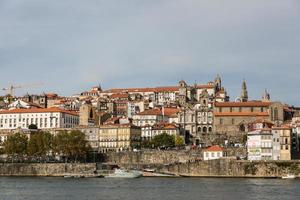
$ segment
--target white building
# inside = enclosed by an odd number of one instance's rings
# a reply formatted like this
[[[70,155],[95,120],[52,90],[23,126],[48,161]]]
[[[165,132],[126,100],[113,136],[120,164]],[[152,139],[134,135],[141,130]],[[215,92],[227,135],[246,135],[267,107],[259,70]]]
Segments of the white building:
[[[132,116],[140,112],[143,112],[145,110],[145,106],[144,101],[129,101],[127,104],[127,116],[130,118],[132,118]]]
[[[153,125],[160,122],[168,122],[168,117],[162,114],[162,110],[160,109],[154,108],[156,109],[152,109],[146,110],[137,114],[133,115],[133,124],[137,126]]]
[[[152,126],[148,125],[141,127],[141,135],[143,140],[150,140],[154,137],[161,134],[165,133],[172,136],[180,135],[180,127],[175,124],[163,122],[162,123],[158,123]]]
[[[263,129],[252,131],[247,134],[247,146],[248,160],[272,160],[273,158],[273,138],[271,129],[267,128],[268,129]]]
[[[72,128],[79,125],[79,115],[78,113],[60,109],[58,108],[40,108],[38,109],[24,109],[4,110],[0,111],[0,130],[10,130],[20,128],[27,129],[29,125],[34,124],[40,129],[63,128]]]
[[[206,160],[212,160],[219,159],[223,157],[223,148],[217,145],[213,146],[212,146],[208,148],[203,151],[203,159]]]

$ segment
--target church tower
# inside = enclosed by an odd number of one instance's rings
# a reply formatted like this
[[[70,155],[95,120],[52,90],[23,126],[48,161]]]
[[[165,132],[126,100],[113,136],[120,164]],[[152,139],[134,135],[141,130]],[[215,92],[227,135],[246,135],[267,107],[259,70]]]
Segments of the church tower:
[[[217,77],[215,79],[215,87],[216,91],[220,91],[222,87],[221,82],[221,78],[219,74],[217,74]]]
[[[265,102],[270,102],[270,95],[266,89],[265,88],[264,94],[262,96],[262,101]]]
[[[243,80],[241,94],[240,98],[241,102],[247,102],[248,100],[248,93],[247,89],[246,82],[247,81]]]

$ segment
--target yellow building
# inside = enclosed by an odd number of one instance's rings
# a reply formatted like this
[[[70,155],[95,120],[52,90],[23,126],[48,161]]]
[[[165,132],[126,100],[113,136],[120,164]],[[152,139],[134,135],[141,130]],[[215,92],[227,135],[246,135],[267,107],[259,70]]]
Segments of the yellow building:
[[[100,126],[99,135],[99,149],[101,152],[116,151],[116,152],[121,151],[132,150],[139,147],[140,146],[141,136],[141,128],[133,125],[131,124],[116,124],[112,125],[106,125]]]
[[[272,129],[278,133],[280,140],[280,160],[291,160],[291,139],[292,131],[290,127],[273,127]]]

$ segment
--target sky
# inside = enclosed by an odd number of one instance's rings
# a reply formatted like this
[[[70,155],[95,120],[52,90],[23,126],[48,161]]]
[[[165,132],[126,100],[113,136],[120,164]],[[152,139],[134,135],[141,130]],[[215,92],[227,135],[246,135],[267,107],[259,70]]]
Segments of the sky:
[[[243,79],[247,82],[250,99],[260,99],[264,90],[268,89],[273,100],[300,106],[300,0],[154,0],[19,0],[0,0],[0,89],[13,84],[19,85],[42,84],[17,90],[17,94],[51,92],[55,92],[64,95],[71,95],[87,90],[93,86],[101,84],[103,89],[129,87],[144,87],[177,85],[179,80],[184,79],[188,84],[205,83],[214,79],[217,74],[221,75],[223,84],[232,100],[239,96]],[[0,95],[4,95],[6,91],[0,91]]]

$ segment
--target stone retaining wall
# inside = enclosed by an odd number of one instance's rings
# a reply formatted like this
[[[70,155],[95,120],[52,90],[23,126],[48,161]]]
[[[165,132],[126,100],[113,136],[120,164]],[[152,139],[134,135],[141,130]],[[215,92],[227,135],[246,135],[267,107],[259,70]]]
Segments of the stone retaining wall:
[[[169,173],[184,176],[199,176],[236,177],[281,177],[287,174],[291,174],[300,175],[300,161],[270,161],[266,162],[262,161],[256,162],[246,161],[242,161],[231,159],[227,159],[225,158],[223,159],[207,161],[198,161],[191,163],[179,163],[168,165],[163,165],[158,168],[158,171],[165,173]]]
[[[62,176],[65,174],[89,174],[93,173],[96,169],[96,165],[92,163],[85,164],[79,163],[0,163],[0,176]]]

